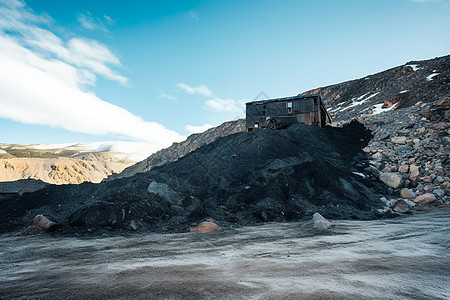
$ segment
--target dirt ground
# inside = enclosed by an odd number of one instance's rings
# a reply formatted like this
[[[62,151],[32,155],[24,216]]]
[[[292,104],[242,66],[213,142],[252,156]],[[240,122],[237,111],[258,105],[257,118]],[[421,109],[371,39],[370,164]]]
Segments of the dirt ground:
[[[191,233],[161,234],[134,234],[123,236],[107,236],[91,238],[81,238],[41,235],[22,237],[6,234],[0,235],[0,299],[401,299],[449,299],[450,255],[448,251],[450,223],[449,210],[388,220],[352,221],[332,220],[333,226],[329,231],[319,232],[314,230],[310,221],[290,223],[271,223],[259,226],[242,227],[209,234]]]

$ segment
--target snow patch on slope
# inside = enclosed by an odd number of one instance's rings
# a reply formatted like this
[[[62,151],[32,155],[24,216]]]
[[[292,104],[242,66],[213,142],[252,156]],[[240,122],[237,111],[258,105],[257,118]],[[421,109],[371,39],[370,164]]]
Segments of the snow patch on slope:
[[[405,65],[411,67],[412,68],[414,72],[420,69],[420,67],[416,64],[412,64],[408,65]]]
[[[373,106],[375,107],[372,110],[372,115],[376,115],[387,111],[391,111],[395,106],[396,108],[397,104],[390,106],[392,107],[387,108],[383,108],[381,107],[385,104],[383,103],[381,103]]]
[[[429,81],[433,80],[433,76],[434,77],[440,74],[441,73],[433,73],[426,77],[426,80]]]
[[[380,92],[377,92],[373,94],[365,98],[364,98],[368,93],[365,94],[359,97],[355,98],[352,99],[352,104],[344,108],[339,110],[341,112],[349,109],[353,107],[358,106],[362,104],[368,100],[376,96]]]

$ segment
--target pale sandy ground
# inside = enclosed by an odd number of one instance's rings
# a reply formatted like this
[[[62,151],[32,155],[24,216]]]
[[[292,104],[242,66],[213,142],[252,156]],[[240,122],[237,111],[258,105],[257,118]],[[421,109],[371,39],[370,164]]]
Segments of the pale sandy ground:
[[[7,299],[450,299],[450,215],[448,210],[392,220],[362,221],[335,221],[332,229],[326,233],[319,233],[311,229],[312,223],[269,224],[207,234],[191,233],[93,237],[89,238],[38,236],[16,237],[11,234],[0,235],[0,299]]]

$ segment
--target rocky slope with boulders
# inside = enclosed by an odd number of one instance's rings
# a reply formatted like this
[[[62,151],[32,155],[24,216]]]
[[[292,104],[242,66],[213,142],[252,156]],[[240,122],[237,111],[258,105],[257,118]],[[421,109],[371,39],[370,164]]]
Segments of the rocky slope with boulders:
[[[361,172],[375,180],[383,182],[386,186],[386,196],[382,199],[393,211],[410,214],[411,210],[448,207],[450,196],[449,138],[450,130],[450,55],[426,61],[413,61],[392,69],[356,80],[312,90],[304,93],[320,93],[333,119],[335,125],[342,125],[356,118],[374,133],[374,137],[364,151],[369,155],[366,160],[358,163]]]

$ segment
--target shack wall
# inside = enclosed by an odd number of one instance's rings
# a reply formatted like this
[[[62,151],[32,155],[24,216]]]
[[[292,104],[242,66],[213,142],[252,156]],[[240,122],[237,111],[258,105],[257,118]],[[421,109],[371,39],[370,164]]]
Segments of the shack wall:
[[[290,98],[281,100],[256,102],[251,102],[246,104],[246,122],[247,132],[255,128],[263,128],[267,126],[267,121],[271,118],[275,118],[280,125],[289,125],[295,123],[304,123],[310,125],[315,125],[321,127],[325,127],[325,114],[322,110],[321,104],[321,100],[319,96],[311,96],[313,97],[301,98]]]

